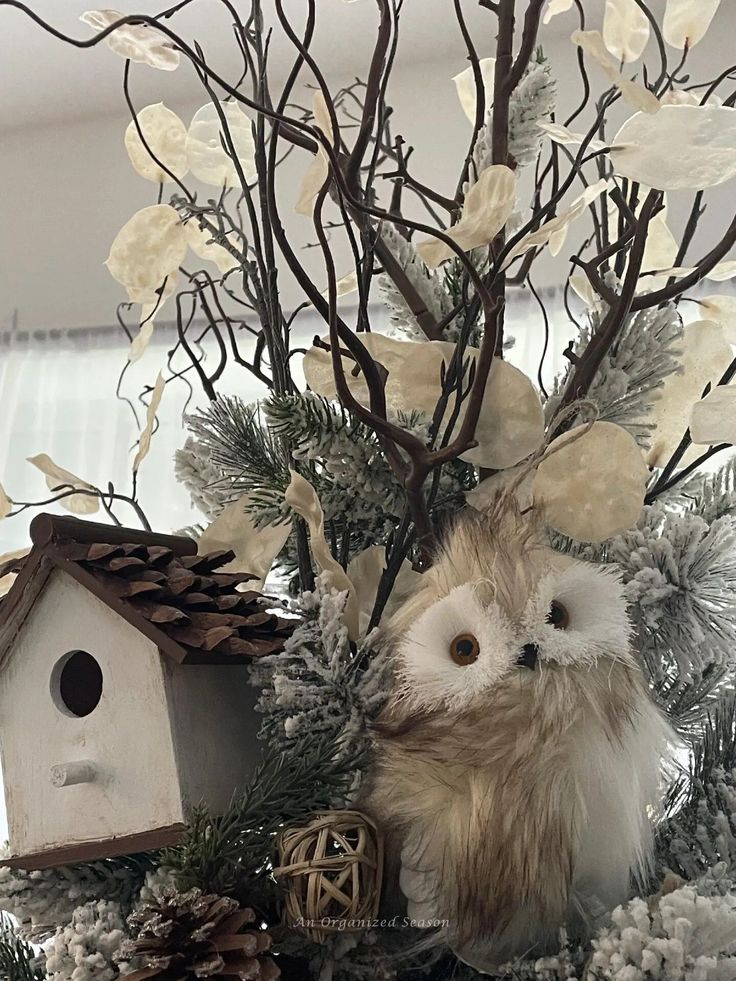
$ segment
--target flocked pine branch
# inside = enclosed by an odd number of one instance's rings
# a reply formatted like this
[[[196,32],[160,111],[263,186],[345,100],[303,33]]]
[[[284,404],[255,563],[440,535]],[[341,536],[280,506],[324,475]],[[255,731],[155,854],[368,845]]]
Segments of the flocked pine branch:
[[[41,942],[53,934],[58,925],[69,921],[75,908],[85,902],[101,898],[119,903],[124,906],[132,902],[153,860],[142,856],[140,860],[128,859],[103,861],[70,867],[61,867],[31,872],[0,867],[0,909],[16,919],[18,932],[25,939]]]
[[[725,878],[736,881],[736,697],[732,690],[715,705],[701,735],[696,742],[689,773],[683,776],[675,787],[670,806],[671,815],[658,833],[658,861],[663,870],[673,872],[690,881],[696,880],[716,866],[723,866],[722,883]]]
[[[226,505],[231,502],[236,494],[230,478],[224,474],[222,470],[213,464],[209,448],[192,437],[188,437],[183,447],[175,452],[175,473],[177,481],[189,491],[192,504],[210,520],[214,520]]]
[[[78,906],[74,911],[68,924],[60,925],[44,946],[46,976],[49,981],[116,981],[125,965],[118,963],[117,955],[127,934],[123,910],[115,901],[97,900]]]
[[[644,659],[655,681],[671,658],[683,678],[697,677],[711,665],[732,665],[736,646],[736,527],[730,518],[722,518],[709,525],[697,514],[673,515],[655,505],[645,510],[637,530],[618,536],[608,546],[608,556],[624,570],[628,595],[634,607]]]
[[[666,497],[667,503],[675,507],[679,506],[696,511],[704,520],[711,522],[723,516],[732,515],[736,512],[736,457],[734,457],[713,473],[696,473],[688,480],[676,486]]]
[[[682,320],[675,306],[669,304],[657,310],[640,312],[627,318],[618,336],[604,358],[588,393],[588,398],[597,404],[599,420],[614,423],[628,430],[643,448],[649,447],[654,427],[650,419],[652,406],[658,390],[668,376],[680,369],[678,344],[682,336]],[[588,322],[582,324],[578,338],[572,347],[573,358],[580,356],[600,328],[604,313],[592,310],[588,316]],[[559,404],[559,395],[564,389],[570,375],[570,371],[558,379],[546,409],[547,419],[551,419]]]
[[[249,405],[238,398],[224,396],[215,400],[205,409],[187,418],[188,426],[196,442],[198,456],[209,455],[213,481],[206,486],[210,494],[229,484],[231,498],[240,494],[250,493],[264,520],[273,520],[283,509],[283,495],[290,478],[284,447],[275,439],[264,424],[257,404]]]
[[[617,974],[628,981],[645,981],[658,977],[664,981],[689,981],[700,977],[710,981],[726,981],[736,973],[736,900],[730,895],[703,895],[696,884],[684,886],[651,902],[636,898],[613,912],[611,925],[600,932],[593,940],[593,954],[587,965],[587,977],[592,980],[615,978]]]
[[[374,432],[350,415],[340,405],[308,392],[302,395],[273,396],[262,403],[262,410],[269,429],[276,438],[281,437],[286,440],[295,459],[321,463],[330,481],[352,496],[357,496],[354,506],[356,515],[359,519],[361,502],[379,507],[387,514],[400,514],[402,509],[402,490],[386,461]]]
[[[274,395],[260,404],[247,405],[236,397],[219,399],[189,420],[194,443],[177,458],[193,494],[204,504],[220,500],[227,493],[229,500],[248,493],[250,512],[258,525],[290,514],[283,495],[290,479],[289,467],[281,464],[288,445],[293,466],[303,466],[318,494],[326,518],[335,557],[346,563],[350,556],[370,545],[387,541],[404,506],[402,490],[386,461],[374,433],[339,406],[307,392],[303,395]],[[405,423],[409,428],[427,427],[415,417],[407,417]],[[453,478],[444,478],[443,487]]]
[[[388,221],[381,227],[381,239],[385,246],[389,250],[426,309],[437,324],[445,324],[445,331],[449,336],[448,329],[454,324],[452,299],[444,288],[441,274],[428,269],[417,252],[413,242],[402,235],[401,230]],[[423,336],[415,316],[406,299],[390,276],[382,274],[377,281],[381,298],[388,311],[391,325],[401,335],[420,340]]]
[[[618,535],[599,546],[584,546],[564,540],[558,541],[558,546],[590,560],[616,564],[622,573],[637,635],[638,647],[655,692],[673,714],[678,706],[683,710],[683,719],[673,718],[687,727],[691,721],[697,697],[702,698],[701,711],[706,712],[711,697],[723,684],[725,673],[733,669],[736,646],[736,525],[730,517],[719,518],[710,525],[696,512],[673,512],[659,504],[644,508],[636,529]]]
[[[387,659],[373,656],[368,646],[353,652],[342,618],[346,595],[331,592],[324,583],[318,583],[314,606],[286,644],[283,652],[259,660],[251,667],[251,679],[262,692],[258,707],[264,715],[262,737],[271,745],[289,753],[297,752],[305,735],[319,735],[334,746],[339,760],[352,761],[368,758],[371,743],[370,724],[377,716],[386,699],[390,666]]]

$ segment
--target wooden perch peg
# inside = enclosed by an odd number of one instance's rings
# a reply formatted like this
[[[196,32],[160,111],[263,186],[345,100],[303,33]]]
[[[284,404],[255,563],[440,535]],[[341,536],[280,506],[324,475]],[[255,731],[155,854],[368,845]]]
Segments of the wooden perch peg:
[[[98,769],[95,763],[89,760],[80,760],[54,765],[50,768],[50,780],[52,785],[58,788],[80,784],[94,782],[98,776]]]

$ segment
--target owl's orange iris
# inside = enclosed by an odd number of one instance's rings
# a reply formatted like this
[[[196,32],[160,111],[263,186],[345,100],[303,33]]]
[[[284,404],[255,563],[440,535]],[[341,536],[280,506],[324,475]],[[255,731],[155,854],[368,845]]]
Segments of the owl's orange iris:
[[[469,665],[477,660],[480,652],[479,642],[475,636],[469,633],[463,633],[454,638],[451,642],[449,650],[453,661],[457,664],[463,666]]]

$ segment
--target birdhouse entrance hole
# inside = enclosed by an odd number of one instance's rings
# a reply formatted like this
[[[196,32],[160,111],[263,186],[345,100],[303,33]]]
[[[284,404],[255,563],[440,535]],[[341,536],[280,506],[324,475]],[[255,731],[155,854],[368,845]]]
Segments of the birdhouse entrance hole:
[[[101,698],[103,687],[103,676],[99,663],[91,654],[82,650],[75,650],[64,655],[54,666],[51,679],[51,694],[56,707],[65,714],[77,717],[87,717],[97,706]]]

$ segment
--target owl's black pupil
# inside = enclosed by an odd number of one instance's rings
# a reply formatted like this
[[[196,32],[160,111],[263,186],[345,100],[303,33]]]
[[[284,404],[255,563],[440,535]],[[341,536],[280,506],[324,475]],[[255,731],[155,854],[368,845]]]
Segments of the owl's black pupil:
[[[456,651],[459,656],[464,657],[471,657],[474,653],[474,645],[472,640],[465,638],[456,642]]]
[[[560,626],[564,625],[567,619],[567,614],[563,606],[557,603],[552,603],[546,621],[554,626]]]

